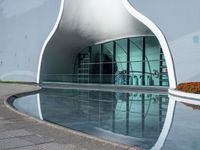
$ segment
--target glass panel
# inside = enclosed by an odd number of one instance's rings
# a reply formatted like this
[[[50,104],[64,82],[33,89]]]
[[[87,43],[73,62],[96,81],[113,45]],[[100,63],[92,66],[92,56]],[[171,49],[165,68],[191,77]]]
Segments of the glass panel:
[[[130,69],[130,73],[131,79],[130,77],[131,82],[130,80],[130,85],[142,85],[142,71],[141,66],[142,68],[142,62],[140,61],[136,62],[131,62],[132,69],[131,67]]]
[[[146,52],[145,69],[145,81],[146,81],[145,85],[154,86],[154,85],[158,86],[159,85],[159,81],[160,65],[160,46],[158,40],[154,37],[146,37],[146,42],[145,46]]]
[[[117,68],[117,70],[115,74],[115,84],[124,85],[128,82],[126,82],[127,73],[126,69],[125,69],[127,65],[126,61],[125,63],[118,63],[116,64]]]
[[[130,38],[130,73],[131,79],[130,77],[131,82],[130,80],[130,85],[142,85],[141,78],[142,80],[142,47],[143,41],[141,37],[137,38]]]
[[[103,49],[102,64],[101,62],[102,66],[102,83],[106,83],[111,84],[113,83],[113,78],[112,74],[113,70],[113,59],[114,61],[113,54],[113,42],[108,42],[110,43],[103,44]]]
[[[116,43],[116,61],[119,62],[126,62],[127,60],[127,40],[125,39],[121,39],[123,40],[117,40]],[[123,68],[126,69],[126,68],[127,67]]]
[[[92,45],[91,58],[91,63],[99,63],[100,59],[100,45],[94,45],[93,47]]]
[[[100,52],[101,46],[99,45],[94,45],[93,47],[92,45],[91,52],[90,71],[90,82],[93,83],[99,83],[100,81],[99,75],[100,73]]]
[[[115,84],[123,85],[130,84],[128,85],[163,86],[168,86],[169,82],[166,63],[163,52],[157,39],[152,36],[147,37],[140,37],[128,38],[109,42],[88,47],[80,51],[75,60],[74,65],[73,73],[69,74],[49,74],[43,75],[44,81],[57,82],[64,82],[87,83],[92,83]],[[130,54],[130,62],[128,59],[128,54]]]

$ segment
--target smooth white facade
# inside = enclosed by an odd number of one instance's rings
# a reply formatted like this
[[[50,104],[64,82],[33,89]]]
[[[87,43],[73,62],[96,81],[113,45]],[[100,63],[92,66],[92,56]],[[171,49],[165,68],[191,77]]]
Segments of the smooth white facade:
[[[198,67],[200,64],[200,30],[198,26],[200,22],[198,18],[200,13],[196,6],[200,6],[198,0],[191,2],[183,2],[181,6],[180,3],[172,1],[161,1],[157,0],[149,1],[136,1],[132,0],[130,4],[128,0],[88,0],[87,3],[80,0],[68,1],[70,0],[30,0],[28,3],[24,0],[15,1],[8,0],[0,2],[0,30],[1,34],[0,39],[0,80],[19,81],[40,82],[40,76],[42,72],[53,73],[58,72],[62,74],[71,73],[73,63],[78,52],[83,48],[92,45],[121,38],[143,36],[156,35],[162,47],[167,63],[169,75],[170,87],[173,88],[179,83],[187,81],[200,81],[200,71]],[[168,112],[165,125],[158,141],[152,149],[158,149],[162,147],[168,134],[173,117],[175,104],[172,99],[168,108]],[[37,101],[33,101],[38,107],[32,110],[36,116],[42,117],[39,97]],[[173,5],[172,14],[162,12],[169,11]],[[184,22],[182,15],[190,20]],[[13,14],[13,6],[16,6]],[[167,10],[162,9],[164,5]],[[177,97],[176,101],[180,101]]]
[[[42,46],[47,37],[51,31],[56,21],[60,7],[60,0],[19,0],[15,1],[11,0],[7,0],[5,1],[0,1],[0,63],[0,80],[7,81],[25,81],[36,82],[39,57],[41,52]]]
[[[198,66],[200,56],[199,52],[200,44],[199,39],[198,16],[198,11],[197,7],[199,2],[195,0],[189,6],[187,2],[183,2],[181,6],[179,2],[170,1],[164,2],[153,0],[159,5],[154,5],[150,2],[146,2],[130,0],[131,6],[127,0],[105,0],[101,1],[97,0],[89,1],[86,3],[80,0],[73,1],[63,0],[45,0],[41,1],[37,0],[27,2],[23,0],[15,2],[9,0],[0,2],[0,29],[1,33],[0,42],[1,46],[0,51],[0,80],[28,81],[35,82],[39,81],[40,67],[42,59],[45,54],[45,48],[49,53],[49,48],[56,48],[57,56],[54,57],[56,53],[50,53],[49,58],[53,63],[47,65],[54,68],[54,62],[62,64],[69,70],[71,63],[63,64],[63,60],[66,59],[62,54],[70,56],[68,61],[73,63],[74,55],[82,48],[94,44],[121,38],[145,35],[152,35],[153,32],[157,37],[164,51],[169,71],[170,86],[174,88],[177,83],[188,81],[199,81],[199,77],[200,71],[193,66]],[[165,13],[169,7],[176,16],[171,16],[171,12]],[[188,21],[185,22],[181,14],[187,15]],[[57,68],[55,65],[56,70],[51,69],[58,72],[64,68]],[[12,6],[16,6],[14,14]],[[151,30],[143,30],[148,27]],[[176,17],[179,21],[175,22]],[[168,7],[163,8],[164,5]]]
[[[178,1],[171,0],[163,1],[157,0],[145,1],[133,0],[129,0],[132,5],[142,14],[144,15],[156,24],[160,29],[163,33],[167,41],[173,58],[176,75],[177,79],[177,83],[195,81],[200,81],[200,72],[197,68],[200,64],[200,33],[200,20],[198,19],[200,16],[200,8],[199,10],[200,1],[198,0],[187,1],[177,0]]]

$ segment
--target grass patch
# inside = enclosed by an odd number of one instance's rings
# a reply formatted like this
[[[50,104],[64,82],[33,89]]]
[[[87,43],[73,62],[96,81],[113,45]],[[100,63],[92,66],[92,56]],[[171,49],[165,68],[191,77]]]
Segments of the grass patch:
[[[33,85],[37,85],[37,83],[36,82],[32,82],[20,81],[4,81],[0,80],[0,83],[15,84],[22,84]]]

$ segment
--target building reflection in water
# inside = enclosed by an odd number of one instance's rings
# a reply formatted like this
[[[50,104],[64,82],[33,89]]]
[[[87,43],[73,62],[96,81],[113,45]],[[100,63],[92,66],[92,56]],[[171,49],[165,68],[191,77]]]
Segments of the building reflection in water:
[[[154,94],[150,93],[128,93],[95,91],[79,90],[44,89],[38,94],[17,98],[13,103],[14,107],[20,111],[47,121],[80,131],[104,139],[132,146],[136,145],[146,149],[156,150],[161,149],[165,150],[172,149],[184,149],[191,150],[200,148],[199,142],[200,134],[199,126],[200,122],[199,115],[199,110],[200,102],[195,100],[178,97],[169,94],[169,101],[168,96],[162,93],[158,93]]]
[[[83,132],[104,138],[109,137],[108,133],[112,134],[112,137],[115,136],[114,140],[121,143],[119,136],[138,138],[144,142],[141,144],[144,144],[146,140],[149,149],[155,143],[159,136],[163,126],[165,119],[167,110],[168,102],[168,96],[164,94],[138,93],[126,93],[112,92],[98,91],[76,90],[54,90],[47,89],[49,90],[43,90],[40,94],[40,98],[41,108],[43,119],[63,126],[77,130]],[[131,145],[136,143],[131,142],[130,143],[128,139],[126,144]]]
[[[200,149],[199,138],[200,140],[200,129],[199,127],[200,123],[200,119],[199,117],[200,113],[199,109],[200,103],[200,101],[190,98],[181,97],[173,95],[169,95],[169,107],[171,102],[175,103],[174,104],[173,111],[171,111],[171,115],[169,115],[169,119],[167,114],[165,124],[169,124],[170,122],[170,124],[169,128],[165,128],[165,125],[164,125],[162,133],[167,133],[167,136],[159,138],[164,140],[160,147],[163,150],[171,150],[169,149],[178,150],[195,150]],[[169,109],[167,113],[170,112]]]

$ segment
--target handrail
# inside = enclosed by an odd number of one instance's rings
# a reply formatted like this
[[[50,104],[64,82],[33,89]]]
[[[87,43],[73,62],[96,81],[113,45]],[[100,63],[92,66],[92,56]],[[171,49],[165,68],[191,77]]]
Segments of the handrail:
[[[89,64],[100,64],[100,62],[87,62],[83,63],[88,65]],[[139,60],[137,61],[129,61],[131,63],[144,62],[146,61]],[[116,63],[116,62],[102,62],[105,64],[111,64]],[[161,60],[159,60],[151,60],[148,62],[157,62]],[[117,61],[118,64],[119,63],[126,63],[127,61]]]
[[[42,74],[45,76],[49,76],[53,75],[51,76],[55,75],[60,76],[58,75],[63,76],[72,75],[70,76],[74,75],[78,75],[80,74],[75,74],[71,73],[73,74]],[[130,72],[140,73],[143,71],[131,71]],[[147,74],[151,75],[152,74],[153,76],[153,73],[145,72],[145,74]],[[104,75],[115,75],[113,74],[101,74]],[[89,74],[92,75],[100,75],[98,74]],[[125,75],[129,75],[127,74],[122,74]]]

